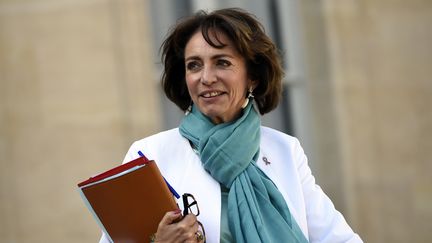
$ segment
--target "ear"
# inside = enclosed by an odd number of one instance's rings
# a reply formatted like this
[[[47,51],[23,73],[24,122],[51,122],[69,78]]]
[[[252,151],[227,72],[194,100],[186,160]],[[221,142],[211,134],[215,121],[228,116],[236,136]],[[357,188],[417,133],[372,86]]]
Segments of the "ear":
[[[252,87],[253,90],[257,87],[259,82],[256,80],[249,80],[249,84],[248,87]]]

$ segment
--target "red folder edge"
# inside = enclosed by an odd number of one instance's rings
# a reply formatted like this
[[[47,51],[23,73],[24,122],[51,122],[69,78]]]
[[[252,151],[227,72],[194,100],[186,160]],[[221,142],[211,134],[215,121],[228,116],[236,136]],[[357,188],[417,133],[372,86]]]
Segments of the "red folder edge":
[[[107,171],[92,177],[78,184],[78,187],[82,187],[92,183],[100,181],[111,176],[113,176],[122,172],[130,169],[136,166],[144,165],[148,164],[149,160],[145,157],[139,157],[139,158],[113,168]]]

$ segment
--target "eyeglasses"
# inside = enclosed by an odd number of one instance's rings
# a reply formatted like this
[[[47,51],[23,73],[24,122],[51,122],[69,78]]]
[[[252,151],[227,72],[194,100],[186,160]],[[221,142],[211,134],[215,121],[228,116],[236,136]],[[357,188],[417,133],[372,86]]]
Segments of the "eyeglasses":
[[[198,216],[200,213],[197,201],[196,200],[192,194],[186,193],[182,195],[183,204],[184,208],[183,213],[184,216],[188,215],[190,213],[195,214],[193,215]]]
[[[185,216],[191,213],[197,216],[200,214],[200,210],[199,209],[198,204],[195,198],[192,194],[186,193],[182,195],[183,205],[183,216]],[[202,239],[205,243],[205,231],[203,226],[201,222],[197,221],[199,225],[199,228],[197,234],[197,239],[198,241],[202,241]],[[202,235],[198,234],[198,232],[202,232]]]

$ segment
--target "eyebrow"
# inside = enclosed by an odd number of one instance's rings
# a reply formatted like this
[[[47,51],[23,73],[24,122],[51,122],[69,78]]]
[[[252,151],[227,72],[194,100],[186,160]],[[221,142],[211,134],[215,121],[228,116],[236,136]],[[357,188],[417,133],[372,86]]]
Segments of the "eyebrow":
[[[212,55],[211,59],[216,59],[226,57],[230,58],[234,58],[234,56],[229,54],[218,54],[213,56]],[[192,60],[197,60],[201,59],[198,55],[195,55],[185,58],[185,61]]]

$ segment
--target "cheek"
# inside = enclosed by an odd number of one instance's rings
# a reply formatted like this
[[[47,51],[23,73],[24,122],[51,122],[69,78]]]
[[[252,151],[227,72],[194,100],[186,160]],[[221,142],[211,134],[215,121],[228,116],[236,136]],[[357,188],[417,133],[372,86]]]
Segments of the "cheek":
[[[236,95],[237,99],[241,99],[245,98],[247,93],[247,89],[248,85],[247,84],[247,80],[244,80],[241,84],[237,83],[235,88],[234,88],[236,92]]]
[[[194,81],[193,77],[190,77],[194,75],[186,75],[185,80],[186,84],[189,94],[190,95],[192,99],[194,99],[194,95],[195,97],[197,91],[196,90],[197,86],[196,84],[198,83],[194,82]]]

